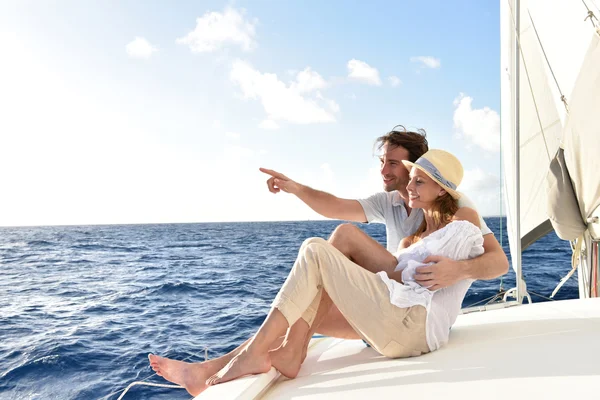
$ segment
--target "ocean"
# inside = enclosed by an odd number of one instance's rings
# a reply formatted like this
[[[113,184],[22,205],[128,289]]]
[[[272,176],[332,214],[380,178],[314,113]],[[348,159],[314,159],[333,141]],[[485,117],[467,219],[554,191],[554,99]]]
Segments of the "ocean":
[[[273,299],[294,262],[300,245],[308,237],[317,236],[326,238],[341,221],[304,221],[300,222],[272,222],[0,228],[0,265],[2,269],[0,288],[0,399],[117,399],[121,391],[131,382],[153,376],[147,360],[149,352],[182,360],[203,361],[206,349],[210,358],[224,354],[246,339],[260,326]],[[534,302],[545,301],[560,280],[570,269],[571,247],[551,233],[523,253],[524,275]],[[477,304],[515,285],[513,270],[501,279],[474,282],[462,306]],[[134,387],[123,399],[190,399],[185,390]],[[506,219],[485,218],[507,253]],[[563,286],[556,299],[578,298],[577,274]],[[357,224],[385,246],[384,225]],[[154,376],[147,381],[166,383],[161,377]]]

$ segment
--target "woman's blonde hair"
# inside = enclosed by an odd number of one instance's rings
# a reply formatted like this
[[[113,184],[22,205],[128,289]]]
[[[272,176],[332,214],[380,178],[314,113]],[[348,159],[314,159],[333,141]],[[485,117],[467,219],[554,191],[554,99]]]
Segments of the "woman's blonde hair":
[[[448,193],[446,193],[442,196],[439,196],[434,202],[432,206],[433,216],[434,222],[439,229],[444,225],[448,224],[459,208],[457,200]],[[423,221],[417,230],[409,239],[410,244],[414,244],[420,240],[420,236],[424,233],[427,227],[427,223],[424,218]]]

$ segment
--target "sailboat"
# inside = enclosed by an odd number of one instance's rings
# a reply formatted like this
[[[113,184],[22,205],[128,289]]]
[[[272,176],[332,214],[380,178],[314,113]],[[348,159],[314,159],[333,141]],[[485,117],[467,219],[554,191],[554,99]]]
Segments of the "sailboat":
[[[265,374],[245,377],[209,388],[195,399],[273,399],[296,398],[326,399],[343,397],[347,399],[379,398],[476,399],[533,398],[554,399],[583,396],[596,396],[600,373],[597,362],[600,351],[600,301],[598,297],[598,244],[600,240],[600,49],[600,0],[501,0],[501,125],[508,227],[512,265],[516,274],[516,287],[507,292],[502,302],[463,310],[452,329],[449,343],[438,351],[415,358],[391,360],[380,356],[360,341],[318,337],[312,339],[308,355],[297,379],[287,380],[274,369]],[[567,279],[577,271],[580,299],[531,304],[521,267],[521,251],[554,229],[562,239],[572,241],[573,265]]]

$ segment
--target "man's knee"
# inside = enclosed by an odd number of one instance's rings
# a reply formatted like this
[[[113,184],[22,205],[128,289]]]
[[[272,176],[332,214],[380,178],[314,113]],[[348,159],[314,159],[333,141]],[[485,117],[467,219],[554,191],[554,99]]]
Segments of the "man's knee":
[[[341,251],[345,254],[352,240],[360,229],[354,225],[350,223],[345,223],[336,227],[336,228],[331,235],[328,242]]]
[[[346,241],[355,236],[360,229],[354,225],[350,223],[344,223],[337,226],[330,236],[329,243]]]

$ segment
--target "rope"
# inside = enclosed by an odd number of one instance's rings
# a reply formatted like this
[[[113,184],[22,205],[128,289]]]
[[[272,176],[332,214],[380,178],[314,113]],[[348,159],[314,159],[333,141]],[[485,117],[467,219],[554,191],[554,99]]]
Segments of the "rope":
[[[478,301],[464,308],[469,308],[479,304],[487,301],[490,300],[490,301],[498,297],[499,294],[494,294],[494,295],[484,299]],[[485,304],[489,304],[489,301],[488,303]]]
[[[586,21],[589,17],[590,21],[594,27],[594,28],[598,28],[598,27],[594,21],[595,18],[597,22],[598,20],[598,19],[594,14],[592,10],[588,7],[584,0],[582,0],[583,3],[587,10],[587,15],[585,19],[583,20]]]
[[[118,393],[122,390],[123,391],[117,400],[121,400],[126,393],[128,392],[131,387],[138,385],[142,385],[158,387],[171,388],[183,389],[184,387],[177,385],[162,384],[150,382],[144,382],[158,374],[155,373],[145,378],[140,381],[135,381],[130,384],[124,389],[120,389],[116,391],[110,393],[98,399],[99,400],[106,399]],[[209,348],[207,346],[205,349],[205,361],[209,360],[208,359],[208,352]],[[186,361],[193,357],[199,357],[195,354],[192,354],[186,358],[181,361]]]
[[[528,14],[539,44],[549,69],[555,82],[561,97],[560,98],[564,105],[568,115],[569,111],[568,104],[566,98],[563,93],[557,80],[553,70],[551,66],[547,56],[545,50],[538,33],[534,21],[528,9]]]
[[[529,293],[534,295],[545,299],[551,301],[557,301],[557,300],[550,298],[534,292],[530,291],[529,292]]]
[[[575,244],[571,244],[572,253],[572,257],[571,262],[572,268],[566,276],[562,278],[557,286],[551,294],[550,298],[554,298],[554,297],[559,290],[569,278],[573,275],[577,268],[579,264],[579,254],[581,254],[582,245],[584,238],[582,234],[578,239],[577,237]]]
[[[148,382],[136,381],[127,386],[123,392],[119,397],[117,400],[121,400],[131,387],[138,385],[142,385],[156,387],[168,388],[179,389],[184,389],[184,387],[177,385],[163,384]]]

